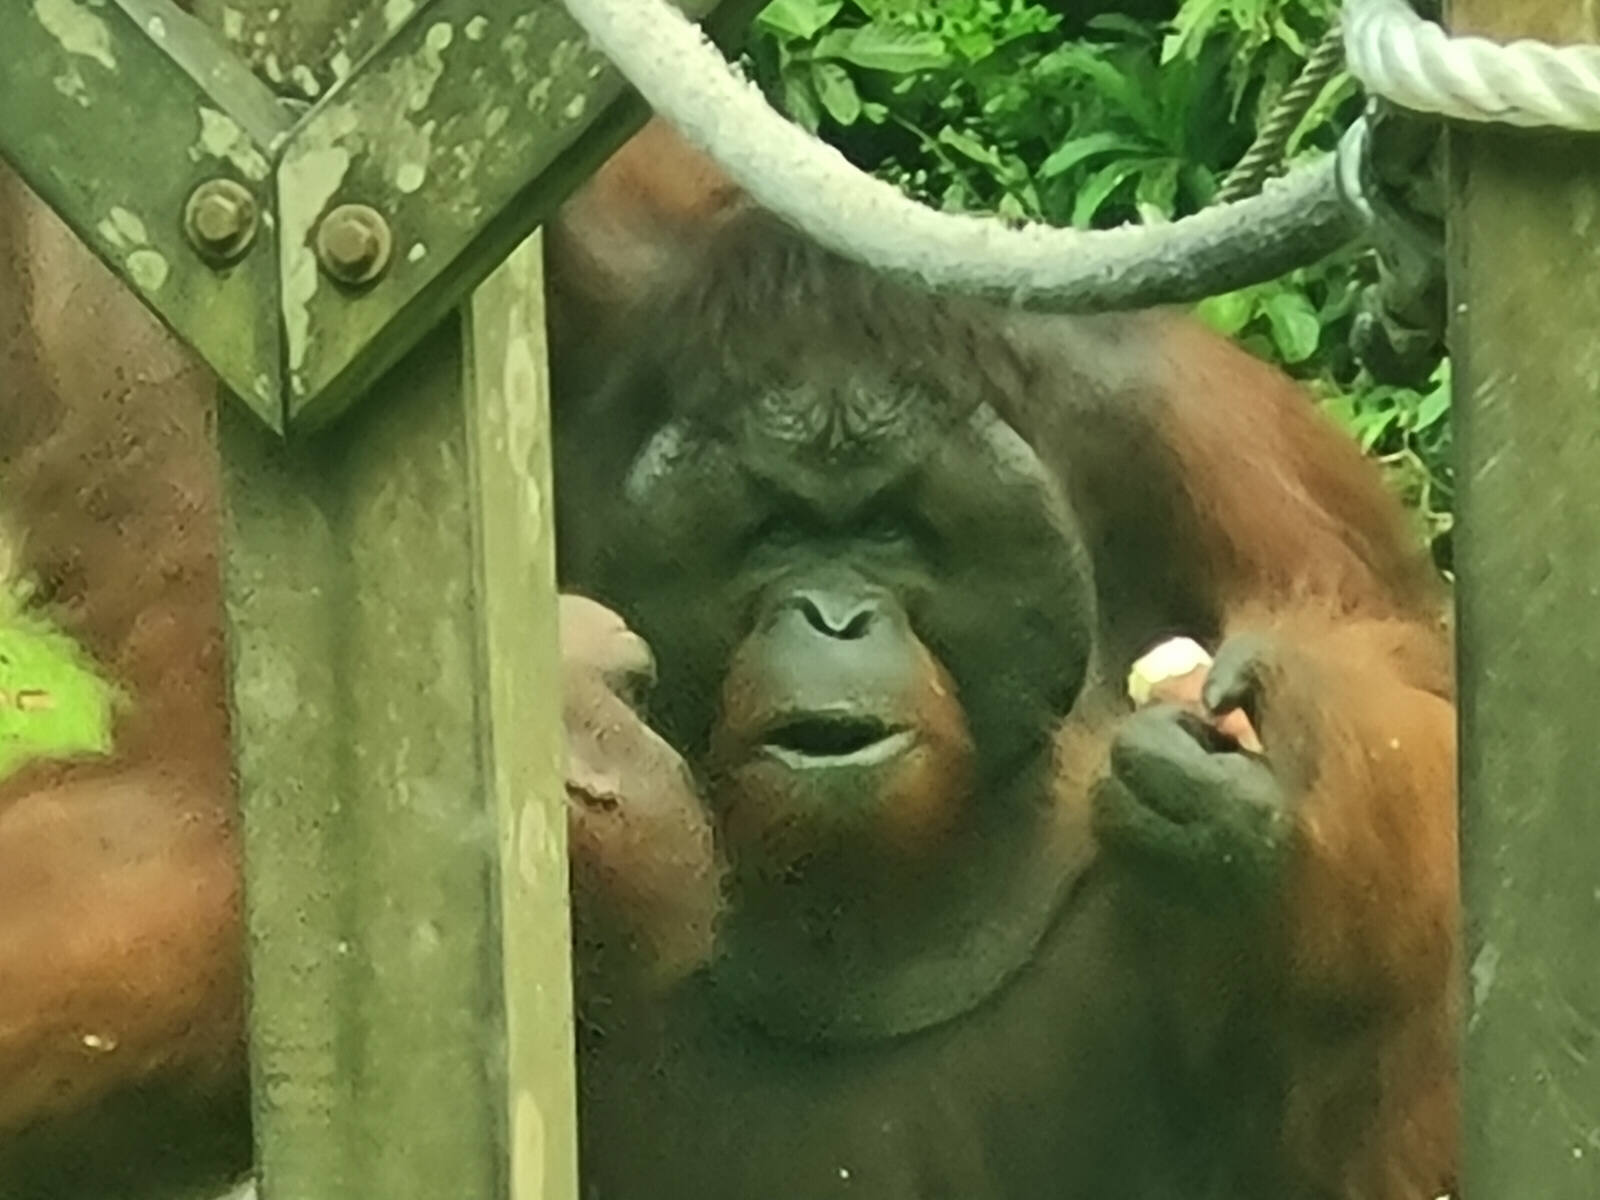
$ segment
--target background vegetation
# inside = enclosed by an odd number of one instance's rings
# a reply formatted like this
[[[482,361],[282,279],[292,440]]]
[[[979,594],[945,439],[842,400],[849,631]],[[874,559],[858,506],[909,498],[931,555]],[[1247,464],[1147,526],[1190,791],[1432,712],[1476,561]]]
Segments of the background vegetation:
[[[747,64],[778,107],[867,168],[934,206],[1086,227],[1171,219],[1203,208],[1329,22],[1338,0],[1111,0],[1093,6],[1118,10],[1084,19],[1082,0],[773,0],[758,17]],[[1197,310],[1211,324],[1304,381],[1321,404],[1382,462],[1427,526],[1440,567],[1450,567],[1450,490],[1447,364],[1424,391],[1375,385],[1355,364],[1346,345],[1358,291],[1375,276],[1369,254],[1351,251],[1269,283],[1206,301]],[[113,695],[70,641],[23,614],[23,595],[0,568],[0,776],[27,755],[103,749]],[[1327,86],[1289,145],[1291,157],[1327,152],[1360,107],[1355,87],[1342,75]]]
[[[774,104],[855,161],[934,206],[1086,228],[1172,219],[1204,207],[1328,26],[1339,0],[1107,0],[1118,11],[1073,21],[1086,5],[1030,0],[773,0],[758,16],[747,64]],[[1210,299],[1197,307],[1201,318],[1305,382],[1320,403],[1380,462],[1424,524],[1441,568],[1449,570],[1452,484],[1449,460],[1448,363],[1422,391],[1376,384],[1354,361],[1347,344],[1359,291],[1376,277],[1370,252],[1352,250],[1269,283]],[[1359,90],[1343,72],[1325,87],[1289,143],[1290,160],[1328,152],[1360,110]]]
[[[26,591],[22,584],[7,579],[7,545],[0,539],[0,779],[33,757],[103,752],[109,748],[110,712],[118,697],[71,639],[25,611]]]

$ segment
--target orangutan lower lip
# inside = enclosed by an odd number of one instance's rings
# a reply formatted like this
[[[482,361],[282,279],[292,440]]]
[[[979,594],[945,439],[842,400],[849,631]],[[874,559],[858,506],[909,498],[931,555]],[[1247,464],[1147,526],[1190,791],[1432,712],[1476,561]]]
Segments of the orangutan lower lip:
[[[894,728],[875,718],[825,715],[811,715],[790,720],[773,729],[764,739],[764,748],[774,757],[790,766],[827,766],[872,765],[886,761],[904,752],[915,741],[912,731]]]

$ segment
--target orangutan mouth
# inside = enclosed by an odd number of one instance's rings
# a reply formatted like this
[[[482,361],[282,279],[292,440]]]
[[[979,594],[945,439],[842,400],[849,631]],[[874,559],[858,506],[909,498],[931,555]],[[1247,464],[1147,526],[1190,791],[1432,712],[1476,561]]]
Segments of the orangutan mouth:
[[[787,718],[773,728],[764,738],[764,750],[789,766],[863,766],[883,763],[903,753],[915,742],[914,731],[893,726],[876,717],[847,714],[814,713]]]

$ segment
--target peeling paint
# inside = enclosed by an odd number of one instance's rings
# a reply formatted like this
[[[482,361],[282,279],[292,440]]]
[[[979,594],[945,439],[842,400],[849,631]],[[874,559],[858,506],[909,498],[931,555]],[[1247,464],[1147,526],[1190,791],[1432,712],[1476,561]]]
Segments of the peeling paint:
[[[507,325],[501,384],[507,415],[506,435],[511,461],[518,467],[522,477],[522,498],[528,528],[539,528],[542,519],[544,504],[540,490],[538,465],[542,451],[541,422],[546,407],[539,401],[544,391],[539,356],[528,334],[531,326],[519,301],[509,306],[506,316]]]
[[[420,189],[426,179],[427,173],[425,164],[413,162],[399,164],[394,175],[394,183],[397,190],[404,194],[411,194]]]
[[[424,42],[415,82],[412,87],[409,102],[410,112],[421,112],[426,108],[444,71],[443,54],[453,40],[453,28],[446,23],[440,22],[430,28]]]
[[[1469,972],[1471,981],[1472,1003],[1474,1010],[1480,1009],[1487,1000],[1496,980],[1501,953],[1498,947],[1492,943],[1485,943],[1474,960]],[[1476,1010],[1469,1021],[1469,1025],[1475,1022],[1477,1015]]]
[[[113,206],[106,217],[97,226],[97,231],[113,247],[120,250],[126,250],[146,245],[149,241],[147,230],[142,220],[133,212],[120,206]]]
[[[425,39],[425,47],[437,54],[441,54],[452,43],[454,35],[453,27],[447,22],[436,22],[429,30]]]
[[[313,99],[321,94],[322,88],[315,75],[309,67],[303,64],[297,64],[290,73],[291,78],[304,96]]]
[[[257,182],[265,181],[270,173],[270,165],[264,155],[256,148],[247,134],[230,116],[218,110],[203,106],[198,109],[199,131],[196,142],[190,147],[189,157],[196,162],[207,156],[230,163],[248,179]]]
[[[428,251],[426,245],[419,241],[412,245],[406,255],[408,262],[414,263],[419,262],[427,255]]]
[[[450,150],[456,169],[456,178],[461,186],[455,194],[455,200],[469,200],[472,194],[471,190],[486,147],[485,143],[479,139],[457,145]]]
[[[299,131],[280,170],[282,291],[290,391],[303,396],[310,390],[305,375],[312,336],[310,308],[322,278],[311,245],[313,227],[359,155],[370,154],[401,193],[411,193],[424,186],[433,156],[434,119],[415,126],[407,115],[427,109],[444,71],[443,54],[453,40],[453,27],[441,22],[430,28],[418,52],[388,65],[382,72],[364,79],[344,98]]]
[[[386,0],[383,10],[383,18],[386,27],[391,33],[416,11],[416,0]]]
[[[298,144],[284,160],[279,171],[280,216],[283,232],[280,242],[283,314],[287,355],[292,390],[304,395],[306,382],[300,373],[309,343],[310,321],[309,307],[321,281],[311,239],[315,223],[343,181],[351,163],[351,151],[332,143],[339,135],[339,129],[324,129],[329,143],[314,141]]]
[[[117,64],[112,52],[112,41],[109,28],[105,21],[74,0],[34,0],[34,12],[42,27],[70,54],[92,59],[109,71],[117,71]]]
[[[329,61],[329,66],[335,78],[341,81],[350,75],[353,66],[350,56],[343,49],[333,55]]]
[[[1573,215],[1572,230],[1579,238],[1587,241],[1592,238],[1596,223],[1598,205],[1596,193],[1593,188],[1586,187],[1575,190],[1572,196]]]
[[[480,14],[472,18],[466,23],[464,30],[466,37],[473,42],[480,42],[486,34],[489,22],[487,17]]]
[[[225,8],[222,15],[222,24],[224,36],[230,41],[237,42],[242,39],[244,30],[244,17],[241,11],[231,8]]]
[[[88,108],[92,106],[92,100],[86,83],[76,66],[69,64],[66,69],[52,79],[52,84],[59,93],[83,107]]]
[[[136,287],[146,293],[153,293],[160,290],[170,274],[170,268],[166,258],[158,251],[147,247],[135,250],[128,255],[125,264],[129,277]]]
[[[96,226],[96,231],[110,249],[123,255],[123,265],[134,287],[147,294],[160,291],[171,274],[169,262],[160,252],[152,247],[146,225],[136,213],[115,205]]]
[[[543,1118],[537,1099],[531,1092],[518,1091],[514,1104],[512,1154],[513,1195],[531,1197],[546,1195],[545,1162],[548,1142]]]
[[[533,114],[541,114],[548,108],[553,84],[549,77],[541,79],[529,88],[527,95],[527,107]]]
[[[493,138],[503,129],[509,118],[509,109],[502,104],[493,108],[487,115],[485,122],[485,132],[488,137]]]
[[[145,26],[147,34],[154,40],[164,40],[166,36],[166,26],[164,21],[158,14],[149,18]]]
[[[514,33],[506,36],[501,43],[501,50],[505,58],[513,82],[520,85],[526,81],[533,73],[527,61],[528,40],[521,34]]]
[[[556,849],[552,844],[548,822],[542,804],[526,803],[521,808],[517,840],[517,861],[523,881],[530,886],[536,886],[542,881],[544,864],[554,858]]]
[[[586,109],[588,101],[585,93],[580,92],[574,94],[562,110],[565,117],[569,120],[576,121],[582,116]]]
[[[585,47],[582,42],[570,39],[558,42],[549,54],[547,65],[547,74],[556,77],[562,77],[569,73],[583,55]]]
[[[240,673],[234,682],[240,693],[238,700],[241,707],[253,713],[259,722],[281,723],[305,718],[302,690],[294,664],[285,655],[259,652],[252,656],[255,664],[255,670]]]

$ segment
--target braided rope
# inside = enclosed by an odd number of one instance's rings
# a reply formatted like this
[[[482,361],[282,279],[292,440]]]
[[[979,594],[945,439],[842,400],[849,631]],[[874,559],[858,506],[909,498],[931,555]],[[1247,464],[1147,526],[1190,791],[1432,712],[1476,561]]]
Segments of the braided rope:
[[[1272,277],[1338,249],[1354,234],[1353,216],[1338,195],[1332,156],[1270,182],[1261,194],[1166,223],[1092,231],[1033,225],[1014,228],[987,216],[939,212],[910,199],[889,183],[864,174],[835,150],[773,111],[762,94],[668,0],[563,0],[569,13],[657,113],[708,154],[753,199],[819,244],[845,257],[920,281],[932,289],[970,293],[1029,308],[1078,311],[1184,302]]]
[[[1466,121],[1600,133],[1600,45],[1554,46],[1526,39],[1500,44],[1481,37],[1451,37],[1440,26],[1417,15],[1406,0],[1345,0],[1343,11],[1347,67],[1369,93],[1380,96],[1405,109]]]
[[[1344,45],[1339,19],[1336,15],[1333,22],[1309,55],[1300,73],[1278,99],[1248,149],[1226,176],[1211,203],[1226,204],[1255,194],[1282,164],[1291,138],[1325,86],[1337,76],[1343,65]]]

